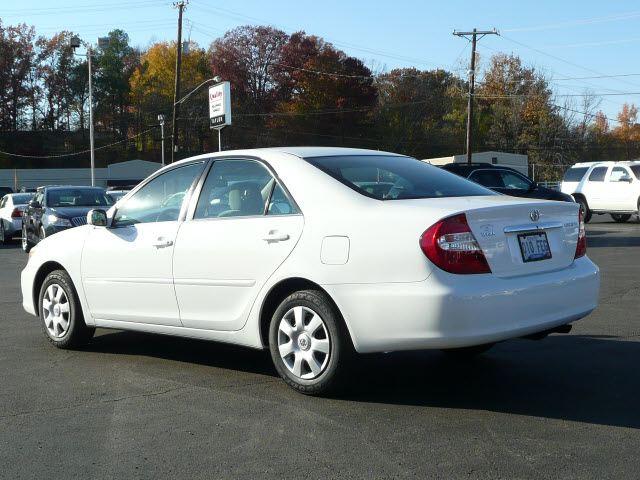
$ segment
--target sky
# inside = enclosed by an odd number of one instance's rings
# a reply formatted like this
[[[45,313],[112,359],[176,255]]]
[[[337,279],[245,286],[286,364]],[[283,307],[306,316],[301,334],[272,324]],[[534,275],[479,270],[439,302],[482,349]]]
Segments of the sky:
[[[358,0],[236,0],[232,2],[220,0],[190,0],[185,12],[184,36],[205,47],[226,31],[239,25],[268,24],[290,33],[301,30],[321,36],[349,54],[360,58],[375,71],[412,66],[423,69],[442,68],[466,75],[471,45],[464,39],[452,35],[453,30],[499,30],[500,36],[486,36],[478,42],[481,68],[496,51],[520,55],[525,64],[541,70],[551,79],[554,90],[558,95],[582,95],[586,90],[602,95],[600,107],[608,117],[614,118],[624,102],[640,104],[640,4],[637,0],[593,1],[556,0],[480,1],[455,0],[439,1],[396,0],[392,1]],[[115,28],[121,28],[129,34],[133,46],[145,47],[156,41],[176,39],[177,11],[169,0],[22,0],[18,2],[0,0],[0,18],[4,24],[26,23],[35,26],[38,34],[50,35],[65,28],[78,33],[84,40],[93,41]],[[581,97],[558,97],[559,101],[572,100],[580,110]]]

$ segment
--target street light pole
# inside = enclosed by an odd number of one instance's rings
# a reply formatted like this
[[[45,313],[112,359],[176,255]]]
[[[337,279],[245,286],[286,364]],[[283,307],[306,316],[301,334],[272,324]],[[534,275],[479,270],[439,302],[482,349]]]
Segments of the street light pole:
[[[165,166],[165,143],[164,126],[165,122],[164,115],[159,113],[158,118],[158,119],[161,131],[161,158],[162,166]]]
[[[93,104],[92,79],[92,51],[91,46],[88,46],[87,52],[88,66],[88,74],[89,96],[89,111],[90,133],[90,147],[91,169],[91,186],[95,186],[95,163],[94,140]]]

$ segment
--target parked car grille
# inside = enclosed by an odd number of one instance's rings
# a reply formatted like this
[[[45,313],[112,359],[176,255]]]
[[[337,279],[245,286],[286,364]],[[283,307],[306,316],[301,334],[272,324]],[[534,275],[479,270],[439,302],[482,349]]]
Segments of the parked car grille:
[[[87,224],[87,220],[86,216],[82,216],[80,217],[75,217],[71,219],[71,222],[74,227],[85,225]]]

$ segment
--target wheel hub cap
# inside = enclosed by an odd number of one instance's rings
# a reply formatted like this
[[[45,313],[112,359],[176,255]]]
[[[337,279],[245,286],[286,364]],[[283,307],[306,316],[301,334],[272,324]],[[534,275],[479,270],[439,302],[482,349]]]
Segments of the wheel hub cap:
[[[69,327],[70,317],[70,307],[68,298],[63,288],[59,285],[54,283],[48,286],[44,294],[42,301],[42,309],[45,326],[49,335],[54,338],[62,338],[67,332]]]
[[[297,377],[304,379],[313,379],[321,375],[328,363],[331,351],[331,343],[326,325],[320,316],[308,307],[296,306],[288,311],[281,319],[278,332],[278,347],[281,359],[288,370]]]

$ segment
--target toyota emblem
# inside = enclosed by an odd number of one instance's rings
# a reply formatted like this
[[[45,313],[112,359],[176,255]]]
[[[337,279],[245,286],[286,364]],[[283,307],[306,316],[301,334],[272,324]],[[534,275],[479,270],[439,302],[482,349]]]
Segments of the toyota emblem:
[[[535,209],[531,211],[529,215],[531,220],[531,221],[535,222],[539,220],[540,216],[540,211],[537,209]]]

